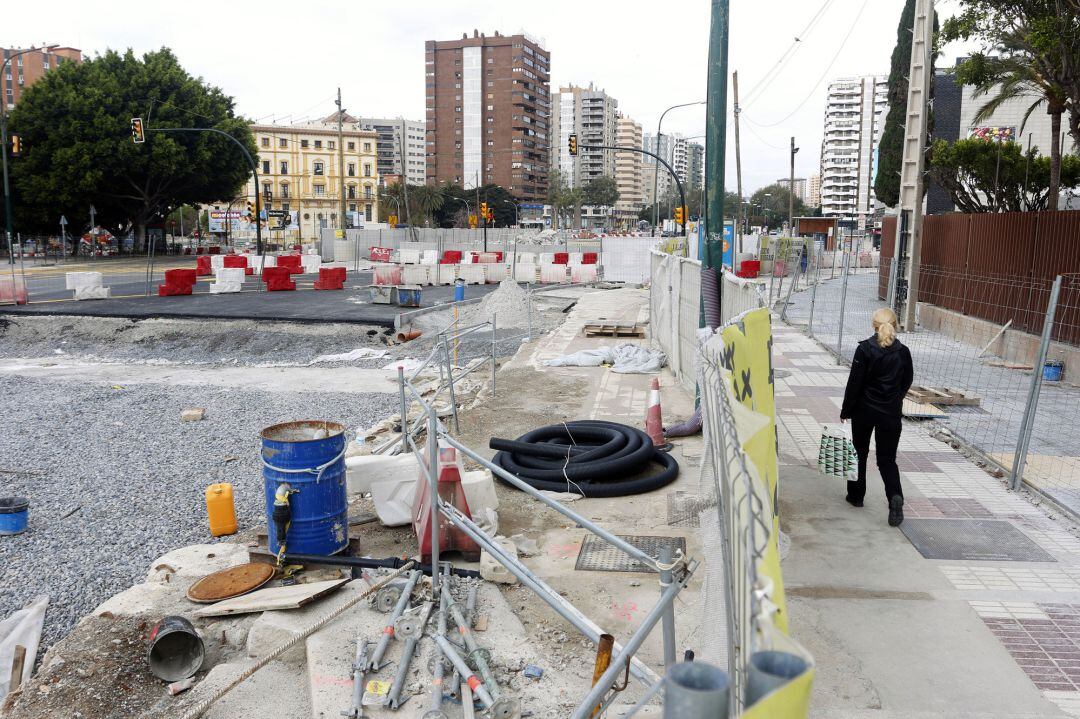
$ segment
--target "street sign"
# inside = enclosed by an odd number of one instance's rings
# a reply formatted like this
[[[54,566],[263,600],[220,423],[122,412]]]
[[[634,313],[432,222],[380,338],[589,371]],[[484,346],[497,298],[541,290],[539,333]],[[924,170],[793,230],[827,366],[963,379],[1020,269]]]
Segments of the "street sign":
[[[62,215],[60,219],[60,223],[59,223],[62,227],[67,225],[68,221],[66,220],[66,216]]]
[[[288,210],[268,210],[267,213],[269,217],[274,218],[288,217],[290,213]]]

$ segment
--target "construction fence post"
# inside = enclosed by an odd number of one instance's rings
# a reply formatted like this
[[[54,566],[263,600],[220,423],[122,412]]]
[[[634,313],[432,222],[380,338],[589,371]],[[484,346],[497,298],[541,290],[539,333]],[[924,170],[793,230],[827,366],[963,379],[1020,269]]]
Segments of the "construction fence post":
[[[406,435],[408,431],[407,416],[407,406],[404,373],[404,369],[402,365],[398,365],[398,379],[400,394],[400,412],[401,434],[401,452],[405,454],[409,449],[406,439]]]
[[[805,256],[805,247],[800,247],[796,255],[796,266],[793,273],[793,277],[783,301],[783,306],[780,317],[781,321],[786,321],[786,316],[788,308],[790,304],[791,296],[797,285],[802,271],[803,260]]]
[[[497,315],[493,312],[491,321],[492,329],[492,338],[491,349],[492,353],[491,388],[492,397],[495,397],[496,391],[497,352]]]
[[[817,289],[820,278],[820,267],[822,259],[822,249],[816,246],[814,260],[815,265],[814,270],[814,280],[811,289],[811,298],[809,311],[808,328],[808,333],[811,338],[814,338],[813,323],[815,310]]]
[[[664,663],[665,669],[669,669],[676,664],[676,647],[674,607],[669,603],[662,616],[663,647]],[[672,559],[672,549],[666,545],[659,550],[658,561],[661,567],[660,572],[660,590],[661,596],[673,582]]]
[[[1013,462],[1010,483],[1013,491],[1019,490],[1022,481],[1043,379],[1043,371],[1051,339],[1063,278],[1059,274],[1053,284],[1046,312],[1038,353],[1033,367],[1032,378]]]
[[[453,368],[450,359],[450,355],[448,345],[444,334],[441,344],[442,352],[446,369],[450,400],[455,433],[460,433],[459,423],[458,408],[454,383]]]
[[[842,285],[838,319],[838,335],[836,353],[838,361],[842,363],[843,353],[843,340],[846,304],[846,298],[848,286],[849,274],[848,276],[849,256],[845,251],[843,256],[842,271]]]
[[[439,451],[438,420],[433,406],[429,412],[427,420],[428,464],[426,475],[429,485],[429,494],[430,514],[432,585],[433,593],[439,590],[441,585],[439,569],[439,532],[440,518],[439,511],[440,499],[438,493],[438,459]]]

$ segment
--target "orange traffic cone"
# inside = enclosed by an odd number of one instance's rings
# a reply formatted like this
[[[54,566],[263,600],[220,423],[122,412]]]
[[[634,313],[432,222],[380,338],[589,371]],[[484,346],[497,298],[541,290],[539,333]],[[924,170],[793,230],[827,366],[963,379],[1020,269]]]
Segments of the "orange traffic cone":
[[[653,442],[654,446],[660,449],[666,449],[670,447],[664,436],[660,395],[659,379],[654,377],[652,381],[645,421],[645,431]]]

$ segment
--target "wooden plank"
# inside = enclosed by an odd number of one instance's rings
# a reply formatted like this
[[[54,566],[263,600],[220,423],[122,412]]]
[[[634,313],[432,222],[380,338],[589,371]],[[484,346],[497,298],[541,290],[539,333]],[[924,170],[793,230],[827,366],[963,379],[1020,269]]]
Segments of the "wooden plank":
[[[223,601],[193,612],[194,616],[201,617],[229,616],[233,615],[274,610],[293,609],[302,607],[336,590],[351,580],[347,579],[334,580],[261,589],[246,595]]]
[[[21,686],[24,670],[26,652],[26,648],[22,645],[15,645],[10,677],[9,692],[14,692]]]
[[[979,398],[966,395],[963,391],[950,388],[925,387],[914,384],[908,392],[908,398],[918,403],[953,406],[977,406],[982,402]]]
[[[934,418],[939,417],[946,416],[945,412],[932,405],[924,403],[916,402],[910,399],[903,400],[903,407],[902,411],[905,417],[916,419]]]

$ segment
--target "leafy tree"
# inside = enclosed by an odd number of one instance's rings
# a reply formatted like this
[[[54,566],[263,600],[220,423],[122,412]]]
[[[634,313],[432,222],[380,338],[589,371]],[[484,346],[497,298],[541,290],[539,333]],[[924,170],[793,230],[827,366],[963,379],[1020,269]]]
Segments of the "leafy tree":
[[[378,192],[378,203],[381,222],[388,222],[391,215],[397,216],[399,223],[405,224],[404,201],[404,189],[400,182],[396,181],[381,187]]]
[[[426,221],[432,219],[433,213],[442,207],[445,199],[442,193],[442,188],[434,185],[425,184],[416,187],[410,191],[410,201],[414,202],[422,217]]]
[[[1070,96],[1070,88],[1078,83],[1076,73],[1080,72],[1080,55],[1060,39],[1080,36],[1077,26],[1080,21],[1075,11],[1060,12],[1065,5],[1057,0],[960,0],[962,12],[945,22],[942,33],[943,41],[976,40],[981,48],[957,68],[957,80],[975,86],[976,95],[992,95],[976,116],[976,121],[988,118],[1005,102],[1019,98],[1031,100],[1020,129],[1033,111],[1042,106],[1051,117],[1050,170],[1048,208],[1057,210],[1061,181],[1061,153],[1060,140],[1062,116],[1068,111],[1076,120],[1074,139],[1080,143],[1080,98]],[[1075,125],[1070,118],[1070,132]]]
[[[194,230],[199,229],[206,231],[208,227],[208,214],[202,212],[196,207],[185,205],[171,212],[166,219],[166,223],[171,233],[179,235],[182,225],[185,235],[190,236]]]
[[[897,29],[897,41],[892,53],[888,86],[888,109],[879,146],[878,166],[874,187],[876,198],[888,206],[895,206],[899,200],[899,174],[901,169],[907,100],[909,85],[908,76],[911,56],[912,34],[915,10],[915,0],[906,0]]]
[[[763,208],[770,224],[775,220],[777,224],[782,224],[788,218],[789,198],[791,194],[789,188],[785,184],[776,183],[759,189],[752,195],[750,200],[752,204],[758,207],[749,214],[756,215]],[[793,208],[795,216],[803,216],[806,212],[806,206],[797,195],[794,199]]]
[[[935,141],[931,147],[928,166],[929,175],[950,193],[952,200],[961,211],[969,213],[1042,210],[1048,208],[1052,168],[1050,159],[1039,155],[1036,147],[1026,152],[1015,142],[998,143],[978,138],[971,138],[950,143],[944,140]],[[1080,184],[1080,157],[1070,155],[1061,159],[1061,179],[1065,186],[1071,187]]]
[[[113,51],[80,64],[65,63],[28,88],[11,116],[11,129],[22,136],[25,154],[12,167],[12,180],[18,189],[23,220],[31,226],[51,226],[55,218],[67,208],[95,206],[100,223],[119,235],[134,227],[138,246],[143,246],[146,224],[161,220],[180,205],[208,203],[235,195],[250,177],[248,163],[232,141],[213,133],[148,133],[145,144],[133,144],[130,129],[130,118],[143,116],[146,128],[216,128],[238,139],[254,157],[256,149],[247,121],[235,114],[233,98],[185,72],[169,49],[163,48],[138,58],[130,49],[123,55]]]
[[[592,180],[582,188],[582,202],[587,205],[612,207],[620,199],[616,181],[611,177],[601,176]]]

